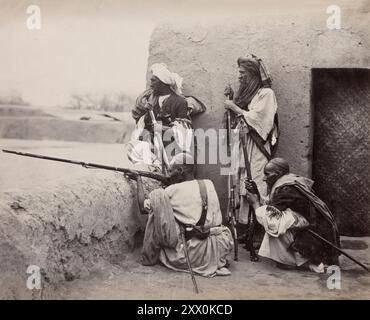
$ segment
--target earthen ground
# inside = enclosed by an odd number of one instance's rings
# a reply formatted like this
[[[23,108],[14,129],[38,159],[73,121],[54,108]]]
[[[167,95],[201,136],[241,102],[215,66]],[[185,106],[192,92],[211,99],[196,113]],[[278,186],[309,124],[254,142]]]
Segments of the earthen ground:
[[[58,299],[164,299],[225,299],[229,300],[246,299],[370,299],[370,274],[356,265],[345,257],[341,256],[341,289],[328,289],[327,282],[330,274],[316,274],[311,272],[284,270],[278,269],[274,263],[263,259],[259,262],[251,262],[246,251],[240,245],[240,258],[238,262],[234,262],[231,257],[231,276],[210,278],[196,277],[197,284],[200,289],[200,294],[195,294],[189,274],[176,272],[159,265],[148,267],[140,265],[138,261],[140,254],[139,248],[125,259],[121,264],[85,280],[77,280],[63,284],[56,294]],[[370,252],[370,238],[353,238],[343,237],[342,242],[347,252],[362,261],[369,262]]]

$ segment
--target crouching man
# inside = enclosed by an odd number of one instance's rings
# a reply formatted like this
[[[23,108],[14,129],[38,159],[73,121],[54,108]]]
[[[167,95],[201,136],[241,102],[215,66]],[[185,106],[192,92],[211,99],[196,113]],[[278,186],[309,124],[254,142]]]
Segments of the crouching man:
[[[264,180],[267,184],[268,188],[269,199],[266,204],[251,190],[255,190],[252,182],[246,180],[247,196],[248,202],[254,207],[258,222],[265,228],[265,234],[258,254],[276,261],[278,266],[286,269],[299,267],[306,268],[319,273],[323,273],[325,265],[338,264],[338,253],[331,247],[321,241],[305,230],[308,227],[322,237],[339,247],[339,236],[337,227],[333,216],[325,203],[316,196],[312,190],[313,181],[307,178],[295,175],[290,173],[287,161],[281,158],[274,158],[264,167]]]
[[[137,182],[138,198],[141,214],[149,214],[145,232],[142,253],[142,265],[153,265],[159,262],[172,270],[189,272],[182,240],[181,232],[185,232],[186,246],[190,262],[194,273],[206,277],[212,277],[216,275],[229,275],[231,271],[227,270],[227,256],[233,249],[233,241],[231,233],[227,227],[222,225],[222,215],[220,209],[219,200],[213,184],[210,180],[196,180],[193,175],[194,169],[194,159],[185,153],[181,153],[172,158],[170,174],[171,184],[164,189],[160,188],[152,191],[146,200],[140,175],[133,176]]]

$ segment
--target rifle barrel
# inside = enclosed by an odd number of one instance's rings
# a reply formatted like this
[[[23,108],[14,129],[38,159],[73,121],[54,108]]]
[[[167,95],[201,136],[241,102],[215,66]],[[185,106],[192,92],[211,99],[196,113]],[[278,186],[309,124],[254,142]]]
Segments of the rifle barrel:
[[[236,227],[238,223],[237,211],[235,207],[235,201],[234,182],[231,174],[229,172],[228,181],[228,196],[227,215],[229,228],[232,234],[234,245],[234,260],[238,262],[238,235]],[[231,156],[232,149],[232,145],[231,110],[227,108],[227,156]],[[233,100],[233,92],[230,85],[228,85],[229,89],[229,93],[225,94],[225,95],[229,100]]]
[[[227,152],[228,156],[231,156],[231,111],[229,110],[227,110]]]
[[[124,173],[135,172],[142,176],[154,179],[160,181],[164,183],[168,183],[168,177],[163,175],[151,172],[130,169],[105,165],[93,163],[89,163],[81,161],[71,160],[67,159],[48,156],[29,153],[25,153],[16,151],[3,149],[2,151],[5,153],[15,154],[16,155],[35,158],[40,159],[60,162],[78,165],[88,168],[88,167],[107,170],[111,171],[115,171]]]
[[[360,262],[344,251],[335,245],[318,234],[312,230],[310,229],[303,229],[303,230],[308,232],[323,242],[335,249],[342,254],[360,266],[368,272],[370,272],[369,268]]]
[[[187,244],[185,236],[185,229],[183,225],[180,225],[180,234],[183,245],[183,247],[187,264],[188,266],[189,273],[190,273],[194,288],[196,293],[197,293],[198,295],[199,291],[197,284],[192,267],[189,256],[188,251]]]

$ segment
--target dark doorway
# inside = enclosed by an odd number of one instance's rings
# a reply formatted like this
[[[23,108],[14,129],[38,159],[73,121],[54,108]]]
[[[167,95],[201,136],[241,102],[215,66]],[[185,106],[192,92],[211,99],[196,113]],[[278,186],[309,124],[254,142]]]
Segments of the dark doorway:
[[[338,223],[339,230],[342,235],[357,236],[370,235],[370,101],[370,70],[366,69],[312,69],[312,101],[314,116],[313,175],[315,182],[314,187],[317,193],[328,205],[335,216]]]

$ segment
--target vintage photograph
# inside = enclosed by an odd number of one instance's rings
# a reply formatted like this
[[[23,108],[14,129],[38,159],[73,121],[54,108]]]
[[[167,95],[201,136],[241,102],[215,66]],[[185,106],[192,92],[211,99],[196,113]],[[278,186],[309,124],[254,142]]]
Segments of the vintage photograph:
[[[231,314],[234,300],[347,300],[370,299],[370,0],[311,0],[297,1],[205,0],[201,1],[139,0],[0,0],[0,300],[199,300],[198,311],[203,314]],[[194,312],[144,304],[135,311],[139,315],[175,316],[177,312]],[[226,304],[209,306],[211,300],[223,300]]]

